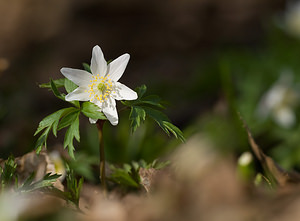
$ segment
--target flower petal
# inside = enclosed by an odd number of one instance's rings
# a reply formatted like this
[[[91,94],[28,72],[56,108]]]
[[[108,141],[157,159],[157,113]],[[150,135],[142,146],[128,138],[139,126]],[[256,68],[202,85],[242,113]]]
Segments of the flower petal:
[[[138,97],[137,93],[123,84],[116,82],[115,85],[115,92],[113,96],[116,100],[136,100]]]
[[[114,99],[110,99],[110,104],[104,106],[102,110],[104,114],[113,126],[114,126],[118,124],[118,112],[117,114],[116,104]]]
[[[104,77],[106,75],[107,69],[107,63],[104,57],[103,53],[101,49],[97,44],[93,49],[92,52],[91,65],[90,67],[93,75],[95,75],[99,74],[101,76],[99,77]]]
[[[124,54],[122,55],[108,64],[108,68],[109,72],[107,73],[111,76],[109,77],[111,80],[118,81],[120,79],[124,72],[130,58],[130,55],[128,54]]]
[[[65,96],[65,100],[68,101],[72,101],[76,100],[81,101],[87,101],[91,98],[89,98],[89,93],[86,92],[87,88],[85,87],[79,87],[77,88],[73,91]]]
[[[91,74],[86,71],[77,69],[67,68],[62,68],[61,71],[62,74],[67,78],[76,84],[76,85],[81,86],[85,86],[89,84],[91,79],[93,79]]]

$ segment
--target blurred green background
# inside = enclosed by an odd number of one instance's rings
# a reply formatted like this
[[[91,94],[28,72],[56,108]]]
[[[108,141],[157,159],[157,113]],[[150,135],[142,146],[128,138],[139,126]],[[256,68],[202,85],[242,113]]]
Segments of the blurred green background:
[[[18,156],[32,150],[36,139],[33,134],[41,118],[67,105],[54,97],[51,92],[39,88],[37,84],[62,77],[60,67],[82,68],[82,62],[90,63],[92,47],[97,44],[101,46],[107,60],[113,59],[126,52],[130,54],[131,58],[121,82],[133,88],[146,83],[149,94],[157,94],[170,103],[166,112],[173,122],[184,131],[187,138],[197,133],[202,133],[211,138],[222,153],[238,155],[249,148],[246,137],[237,114],[238,111],[247,122],[260,146],[286,168],[300,168],[299,90],[300,66],[299,58],[300,50],[299,32],[300,28],[300,10],[295,1],[246,0],[242,1],[200,0],[145,1],[129,0],[102,1],[90,0],[85,1],[57,0],[50,1],[30,0],[24,1],[18,0],[10,1],[0,0],[0,138],[1,158],[5,158],[11,153]],[[162,156],[178,146],[179,142],[166,136],[153,122],[147,122],[131,137],[127,119],[129,113],[124,112],[118,127],[114,128],[110,125],[105,126],[105,141],[109,161],[119,163],[142,159],[149,161]],[[83,152],[89,156],[98,156],[97,129],[82,117],[81,122],[81,143],[76,145],[78,152]],[[49,137],[49,149],[62,145],[63,132],[57,138]]]

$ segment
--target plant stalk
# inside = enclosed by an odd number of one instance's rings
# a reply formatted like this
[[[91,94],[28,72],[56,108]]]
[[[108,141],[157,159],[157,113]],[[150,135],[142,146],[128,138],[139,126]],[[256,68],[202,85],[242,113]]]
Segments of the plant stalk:
[[[105,194],[106,194],[107,189],[106,184],[105,167],[105,152],[104,147],[103,130],[103,126],[105,122],[105,120],[98,120],[97,123],[98,132],[99,140],[99,145],[100,163],[100,167],[99,165],[100,173],[100,179],[102,188]]]

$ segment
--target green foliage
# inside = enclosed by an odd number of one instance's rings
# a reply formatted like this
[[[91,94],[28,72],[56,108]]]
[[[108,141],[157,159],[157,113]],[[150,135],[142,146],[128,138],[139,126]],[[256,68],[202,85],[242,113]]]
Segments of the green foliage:
[[[40,123],[34,135],[41,134],[37,141],[35,147],[38,154],[43,146],[47,147],[47,139],[51,130],[54,136],[57,136],[57,132],[65,128],[67,128],[64,141],[64,148],[68,148],[68,152],[71,157],[74,158],[74,152],[75,148],[73,143],[74,137],[78,142],[80,141],[79,126],[79,114],[81,113],[87,117],[97,120],[97,119],[108,120],[103,113],[99,111],[99,107],[88,101],[81,104],[77,101],[72,101],[73,107],[66,108],[59,110],[43,119]],[[131,109],[129,118],[131,122],[131,129],[133,133],[145,120],[147,116],[151,118],[161,127],[163,131],[169,135],[172,134],[183,142],[184,138],[183,134],[178,127],[172,124],[166,115],[161,111],[165,108],[160,98],[154,95],[144,96],[147,89],[144,84],[136,89],[138,95],[138,99],[133,101],[123,101],[123,104]],[[60,79],[56,80],[50,80],[50,83],[39,85],[43,88],[49,88],[57,98],[64,100],[65,95],[60,92],[57,88],[64,87],[68,94],[78,87],[73,82],[67,79]],[[88,64],[84,64],[85,69],[89,68]]]
[[[38,189],[42,189],[50,187],[53,187],[53,183],[57,181],[57,179],[62,175],[58,174],[55,174],[47,173],[42,179],[35,182],[33,182],[34,174],[33,172],[18,189],[18,191],[25,192],[29,192],[34,191]]]
[[[57,131],[69,126],[69,128],[67,131],[66,135],[67,139],[65,139],[64,146],[65,147],[69,146],[69,150],[70,156],[74,156],[72,152],[74,148],[73,145],[72,140],[74,137],[78,140],[80,139],[79,135],[79,131],[78,127],[79,123],[79,116],[80,110],[74,107],[68,107],[70,108],[66,108],[59,110],[52,114],[46,117],[40,122],[38,127],[34,135],[36,135],[42,131],[44,131],[43,132],[38,139],[35,147],[38,154],[41,150],[43,145],[47,148],[47,139],[50,132],[52,128],[53,136],[57,136]]]
[[[136,130],[146,118],[147,115],[154,120],[161,128],[167,135],[173,134],[176,138],[181,140],[183,143],[185,140],[183,134],[179,128],[172,124],[169,118],[161,111],[165,108],[160,98],[156,95],[144,96],[147,89],[145,85],[140,86],[142,87],[135,88],[138,95],[138,99],[131,101],[123,101],[122,103],[127,106],[131,108],[129,118],[131,121],[131,129],[134,133]]]
[[[16,173],[16,171],[17,165],[13,156],[10,156],[6,161],[4,164],[3,168],[0,167],[0,172],[1,188],[2,192],[5,189],[10,188],[14,186],[15,191],[18,192],[29,192],[37,190],[41,190],[49,187],[53,187],[53,183],[62,175],[47,173],[42,179],[35,182],[32,180],[34,180],[34,176],[35,174],[33,173],[21,184],[18,183],[18,177]]]
[[[79,126],[79,113],[81,112],[78,112],[73,115],[75,115],[74,119],[75,120],[70,122],[70,125],[67,131],[66,132],[64,142],[64,148],[68,147],[68,152],[72,159],[73,157],[74,159],[74,151],[75,149],[73,145],[73,139],[75,138],[78,142],[80,141]]]
[[[14,157],[11,155],[7,160],[5,163],[3,168],[0,167],[1,177],[1,189],[3,190],[4,188],[13,184],[13,182],[17,182],[18,180],[16,175],[16,171],[17,165],[15,162]]]
[[[79,204],[80,193],[84,180],[82,176],[78,181],[75,176],[73,170],[67,168],[67,174],[66,178],[67,184],[67,191],[66,191],[63,193],[64,195],[67,199],[68,200],[72,202],[73,202],[78,208]]]
[[[139,162],[133,161],[132,160],[131,164],[127,164],[125,163],[122,168],[118,168],[112,165],[110,165],[110,170],[111,168],[112,172],[109,178],[112,181],[118,184],[119,184],[125,188],[129,188],[138,189],[140,186],[140,181],[141,179],[139,173],[140,168],[143,168],[148,169],[153,168],[158,170],[163,168],[167,166],[171,162],[167,161],[163,162],[158,162],[158,160],[154,160],[153,162],[147,164],[144,160],[140,160]]]

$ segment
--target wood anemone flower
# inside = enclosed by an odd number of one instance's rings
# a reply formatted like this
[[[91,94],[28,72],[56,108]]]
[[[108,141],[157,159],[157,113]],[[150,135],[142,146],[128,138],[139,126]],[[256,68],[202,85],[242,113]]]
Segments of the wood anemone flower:
[[[102,50],[97,44],[93,49],[90,68],[92,73],[83,70],[68,68],[62,68],[61,73],[67,78],[79,86],[77,89],[66,95],[65,100],[68,101],[89,101],[95,104],[99,107],[99,111],[103,112],[112,125],[118,125],[118,115],[116,107],[116,100],[134,100],[138,98],[137,93],[118,81],[122,76],[127,65],[130,57],[127,53],[122,55],[108,64],[105,59]],[[90,123],[94,123],[97,121],[90,118]]]

